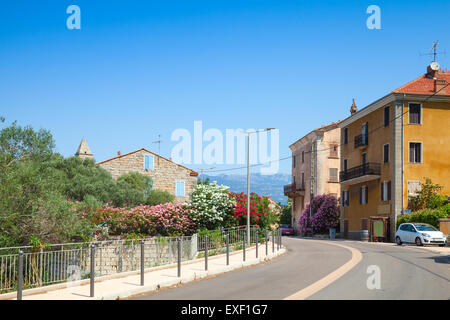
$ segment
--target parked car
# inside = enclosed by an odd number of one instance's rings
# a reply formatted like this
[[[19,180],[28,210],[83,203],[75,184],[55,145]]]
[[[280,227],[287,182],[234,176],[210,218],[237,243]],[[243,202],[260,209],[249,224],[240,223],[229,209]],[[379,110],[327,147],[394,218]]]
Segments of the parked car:
[[[283,235],[294,235],[294,231],[292,227],[287,224],[281,224],[280,226],[282,234]]]
[[[402,223],[399,227],[396,233],[396,237],[395,237],[397,245],[401,245],[403,242],[408,243],[414,243],[418,246],[421,246],[425,244],[437,244],[440,246],[445,246],[446,242],[446,236],[431,225],[424,223]]]

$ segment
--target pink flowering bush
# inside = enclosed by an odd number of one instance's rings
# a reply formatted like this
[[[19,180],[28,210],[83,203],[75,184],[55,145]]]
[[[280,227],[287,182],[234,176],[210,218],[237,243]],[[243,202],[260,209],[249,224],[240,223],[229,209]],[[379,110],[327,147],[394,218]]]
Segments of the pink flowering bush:
[[[173,235],[190,235],[196,231],[196,226],[190,217],[188,208],[181,204],[166,203],[153,206],[138,206],[130,209],[120,208],[103,207],[94,213],[89,215],[89,219],[101,229],[105,230],[110,235],[118,235],[122,236],[134,234],[141,236],[153,236],[160,235],[164,236]]]
[[[307,206],[299,220],[300,232],[305,235],[312,234],[312,230],[315,233],[326,233],[330,228],[334,228],[338,225],[339,219],[339,212],[338,199],[330,194],[322,194],[314,197],[310,204]],[[313,211],[313,215],[310,219],[310,224],[308,227],[307,222],[311,206]]]

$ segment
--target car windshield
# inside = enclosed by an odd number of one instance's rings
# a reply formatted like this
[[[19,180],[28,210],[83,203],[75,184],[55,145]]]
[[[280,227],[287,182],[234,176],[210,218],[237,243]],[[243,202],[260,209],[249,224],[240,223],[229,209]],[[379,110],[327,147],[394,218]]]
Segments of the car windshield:
[[[437,231],[437,229],[430,225],[424,224],[414,224],[415,228],[419,231]]]

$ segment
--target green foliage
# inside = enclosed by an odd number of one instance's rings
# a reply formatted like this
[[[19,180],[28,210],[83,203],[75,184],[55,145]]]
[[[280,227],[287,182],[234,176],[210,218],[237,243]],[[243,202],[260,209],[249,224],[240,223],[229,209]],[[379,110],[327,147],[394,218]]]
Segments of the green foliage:
[[[160,204],[169,203],[169,202],[173,203],[175,196],[168,192],[163,190],[152,190],[148,192],[148,194],[145,203],[151,206],[157,205]]]
[[[439,185],[432,183],[431,179],[425,177],[425,183],[421,184],[421,190],[414,196],[409,197],[409,202],[408,207],[413,211],[415,211],[427,208],[432,209],[439,208],[447,203],[447,198],[440,195],[439,193],[443,187]]]
[[[292,221],[292,199],[289,198],[288,200],[288,204],[282,207],[282,212],[280,218],[280,224],[286,224],[291,225]]]
[[[425,209],[400,216],[397,218],[396,229],[401,223],[416,222],[427,223],[439,229],[439,220],[437,219],[443,218],[447,218],[450,214],[450,205],[446,205],[438,209]]]

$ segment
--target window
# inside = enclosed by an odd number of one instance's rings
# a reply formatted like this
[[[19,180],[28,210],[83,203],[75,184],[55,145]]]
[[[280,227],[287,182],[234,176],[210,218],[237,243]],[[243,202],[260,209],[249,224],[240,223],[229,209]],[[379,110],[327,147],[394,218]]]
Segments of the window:
[[[390,118],[390,107],[388,106],[384,108],[384,125],[385,127],[389,126]]]
[[[421,105],[417,103],[410,103],[409,106],[409,123],[412,124],[421,124]]]
[[[338,169],[336,168],[330,168],[329,171],[329,181],[332,182],[339,182],[338,179]]]
[[[304,172],[302,172],[301,175],[301,184],[302,182],[301,186],[303,190],[304,188]]]
[[[363,124],[362,129],[362,143],[363,145],[367,145],[368,143],[368,124],[367,122]]]
[[[421,143],[411,142],[409,144],[409,162],[412,163],[421,163],[422,161],[422,145]]]
[[[344,171],[347,171],[348,165],[347,167],[348,161],[347,159],[344,159],[344,163],[343,161],[344,167]]]
[[[381,185],[381,201],[387,201],[391,200],[391,181],[383,181]]]
[[[304,151],[302,151],[302,163],[304,163]]]
[[[183,181],[176,181],[176,196],[185,196],[185,182]]]
[[[342,192],[341,200],[342,206],[349,206],[349,191],[347,190],[343,191]]]
[[[148,155],[144,155],[144,170],[153,170],[154,168],[154,156],[152,155],[150,155],[146,154]]]
[[[294,169],[296,164],[296,162],[295,164],[296,160],[296,156],[294,154],[293,159],[293,163],[292,161],[293,167]]]
[[[388,163],[389,161],[389,144],[385,144],[383,147],[383,161],[384,163]]]
[[[330,157],[333,158],[338,158],[338,146],[336,145],[332,145],[330,149]]]
[[[344,144],[348,144],[348,128],[344,128]]]
[[[367,204],[368,200],[368,187],[366,186],[362,186],[360,189],[360,204]]]
[[[420,181],[407,181],[407,192],[408,196],[416,196],[417,194],[421,189],[421,185]]]

